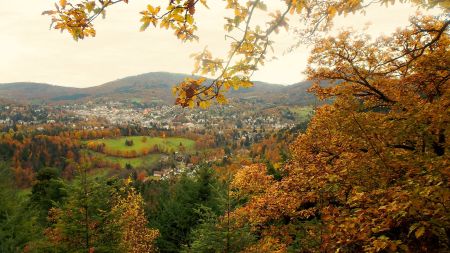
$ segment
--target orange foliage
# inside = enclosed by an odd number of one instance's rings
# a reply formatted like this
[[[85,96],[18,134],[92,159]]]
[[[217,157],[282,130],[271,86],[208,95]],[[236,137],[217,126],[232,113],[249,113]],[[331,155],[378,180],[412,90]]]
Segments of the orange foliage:
[[[297,243],[299,250],[322,252],[381,252],[436,252],[450,248],[447,238],[450,225],[450,214],[448,206],[450,202],[449,162],[450,84],[450,57],[448,29],[450,22],[428,17],[413,18],[413,25],[389,37],[381,38],[373,42],[366,36],[356,36],[349,32],[343,32],[335,38],[329,38],[319,41],[313,50],[308,71],[309,77],[318,84],[312,89],[323,98],[335,98],[334,103],[318,109],[306,133],[299,136],[292,146],[292,161],[283,168],[286,174],[281,181],[270,181],[253,167],[247,172],[238,173],[233,185],[249,196],[249,202],[235,211],[234,215],[250,225],[263,236],[255,246],[261,250],[265,241],[275,239],[274,243],[280,247],[294,244],[295,240],[318,241],[317,245],[310,247]],[[320,87],[318,83],[325,80],[334,80],[336,85],[326,88]],[[313,229],[307,230],[305,225],[314,220],[318,223]]]
[[[148,222],[145,216],[143,206],[144,202],[141,196],[134,188],[129,188],[125,197],[119,196],[115,199],[115,204],[112,209],[112,213],[117,213],[117,219],[113,222],[121,226],[121,237],[120,246],[123,252],[131,253],[154,252],[158,252],[154,242],[159,235],[158,230],[151,229],[147,227]]]

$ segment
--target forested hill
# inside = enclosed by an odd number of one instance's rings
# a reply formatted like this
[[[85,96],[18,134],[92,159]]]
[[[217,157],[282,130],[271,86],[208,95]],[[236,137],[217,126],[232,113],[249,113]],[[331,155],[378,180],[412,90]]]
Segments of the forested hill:
[[[86,88],[77,88],[39,83],[25,82],[0,84],[0,99],[6,99],[14,97],[17,102],[30,103],[60,103],[81,102],[91,100],[115,100],[122,101],[126,100],[150,103],[174,104],[175,98],[172,93],[171,88],[190,75],[164,72],[153,72],[139,75],[126,77],[97,86]],[[310,82],[303,82],[287,86],[256,81],[254,86],[248,89],[232,90],[228,93],[230,98],[239,99],[250,100],[262,103],[309,105],[315,103],[315,97],[307,91],[311,84]]]

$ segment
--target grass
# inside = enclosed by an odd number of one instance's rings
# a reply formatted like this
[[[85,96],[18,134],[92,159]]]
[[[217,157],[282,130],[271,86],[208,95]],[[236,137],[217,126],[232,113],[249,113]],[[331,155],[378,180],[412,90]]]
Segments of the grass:
[[[157,137],[151,137],[145,136],[146,140],[144,142],[144,136],[130,136],[126,137],[92,140],[96,144],[104,143],[105,145],[106,154],[97,152],[90,150],[86,150],[91,154],[113,163],[118,163],[123,169],[128,164],[135,168],[144,166],[149,167],[158,163],[161,157],[162,153],[143,155],[142,154],[141,150],[146,148],[151,150],[156,144],[161,150],[180,151],[180,142],[187,153],[190,152],[195,151],[195,141],[186,138],[174,137],[163,138]],[[111,155],[114,151],[129,152],[135,150],[139,157],[133,158],[127,158]],[[127,140],[133,141],[133,146],[128,146],[124,143]]]
[[[295,107],[289,108],[295,115],[296,119],[300,121],[304,121],[310,118],[313,112],[313,107],[311,106],[305,106],[303,107]]]
[[[143,140],[144,136],[130,136],[128,137],[123,137],[111,139],[98,139],[93,142],[98,144],[103,143],[107,146],[105,148],[110,151],[114,151],[119,150],[123,152],[128,151],[132,151],[134,150],[139,153],[141,149],[146,148],[152,148],[156,145],[163,148],[167,149],[171,149],[177,152],[180,148],[180,142],[187,151],[193,151],[195,147],[195,141],[189,139],[177,137],[159,138],[161,137],[146,137],[145,143]],[[133,145],[129,146],[125,145],[126,140],[133,140]]]
[[[127,165],[125,164],[130,164],[133,168],[144,166],[150,166],[155,164],[160,161],[159,160],[161,156],[161,154],[152,154],[135,158],[124,158],[120,157],[110,156],[104,154],[89,150],[88,152],[93,155],[96,156],[113,163],[118,163],[123,168]]]

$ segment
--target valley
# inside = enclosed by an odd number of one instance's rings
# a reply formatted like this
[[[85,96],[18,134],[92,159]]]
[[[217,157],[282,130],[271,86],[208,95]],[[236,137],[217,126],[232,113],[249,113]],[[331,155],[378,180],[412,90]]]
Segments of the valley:
[[[178,81],[186,75],[156,72],[120,79],[100,86],[81,89],[35,84],[0,85],[0,97],[15,96],[19,98],[15,102],[4,100],[0,105],[0,126],[4,132],[17,131],[33,138],[40,136],[47,138],[63,138],[73,142],[72,158],[90,161],[90,169],[100,169],[111,175],[130,174],[142,174],[141,180],[145,178],[156,180],[181,173],[192,172],[199,164],[208,163],[224,166],[249,159],[254,161],[262,158],[252,151],[254,147],[280,133],[286,136],[290,136],[289,132],[303,130],[314,113],[314,107],[310,102],[301,100],[295,104],[286,104],[286,100],[277,100],[278,93],[289,87],[255,82],[255,87],[236,92],[232,91],[228,105],[214,105],[207,109],[198,109],[182,108],[172,104],[166,99],[166,95],[173,98],[170,92],[170,83]],[[55,157],[53,161],[39,162],[43,157],[38,154],[35,161],[24,163],[23,166],[39,167],[61,162]],[[153,92],[155,97],[149,100],[147,90]],[[32,181],[25,180],[19,184],[32,185]],[[65,173],[67,177],[74,172],[72,168]],[[267,152],[281,152],[270,148]],[[270,98],[264,98],[263,94],[270,94]],[[301,93],[306,95],[306,87]],[[121,99],[124,93],[126,99]],[[272,162],[276,163],[278,158]]]
[[[102,0],[59,0],[47,4],[42,1],[0,1],[1,53],[0,82],[0,253],[394,253],[419,253],[450,252],[450,19],[450,1],[335,0],[331,1],[189,0],[154,1]]]
[[[32,247],[39,252],[56,245],[44,229],[49,216],[59,202],[69,209],[68,203],[78,203],[80,198],[90,202],[88,208],[95,208],[90,219],[104,219],[113,212],[109,203],[115,202],[122,192],[137,188],[144,204],[142,211],[155,217],[147,221],[151,227],[158,227],[163,235],[158,247],[164,252],[179,252],[182,246],[180,242],[187,239],[186,235],[180,234],[173,237],[168,234],[192,228],[197,221],[196,209],[203,206],[223,210],[224,191],[229,177],[244,166],[254,163],[266,164],[274,175],[278,175],[281,167],[289,158],[288,142],[304,131],[315,110],[314,102],[300,100],[292,104],[283,97],[284,86],[259,83],[245,91],[231,92],[229,102],[225,105],[213,105],[206,109],[181,107],[173,104],[170,83],[178,81],[186,75],[151,73],[134,77],[126,78],[96,87],[81,89],[30,83],[0,84],[0,173],[10,180],[0,180],[0,186],[12,189],[17,195],[7,195],[12,199],[35,206],[36,215],[25,211],[24,215],[37,218],[30,226],[34,226],[41,231],[33,233],[41,244]],[[300,96],[310,97],[304,89]]]

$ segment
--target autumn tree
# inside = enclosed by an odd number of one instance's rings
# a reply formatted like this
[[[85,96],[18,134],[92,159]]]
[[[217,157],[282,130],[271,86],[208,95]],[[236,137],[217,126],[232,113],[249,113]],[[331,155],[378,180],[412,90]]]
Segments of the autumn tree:
[[[51,209],[48,217],[51,227],[46,230],[46,235],[56,252],[157,252],[154,242],[158,234],[157,230],[147,228],[147,220],[144,214],[142,198],[130,184],[130,180],[117,180],[100,177],[92,178],[85,171],[81,171],[81,175],[68,188],[68,195],[65,203]]]
[[[155,241],[159,234],[158,230],[148,228],[147,225],[148,221],[145,215],[143,206],[144,204],[143,199],[139,193],[128,184],[118,190],[120,191],[115,194],[113,206],[111,210],[114,218],[113,223],[118,225],[121,229],[119,245],[121,252],[137,253],[148,252],[146,253],[157,252],[157,249],[155,245]]]
[[[389,36],[372,40],[368,37],[345,31],[336,37],[322,38],[315,46],[309,61],[308,76],[317,84],[311,89],[322,98],[335,98],[334,103],[318,109],[307,130],[292,145],[292,161],[283,168],[285,175],[279,182],[269,179],[248,180],[250,171],[238,173],[235,180],[236,188],[250,196],[249,202],[243,207],[236,210],[236,214],[262,233],[261,244],[266,240],[273,240],[280,248],[324,252],[334,251],[355,252],[435,252],[448,250],[450,244],[447,237],[450,226],[448,207],[450,189],[448,163],[449,159],[448,128],[450,120],[448,108],[449,102],[449,20],[430,17],[415,17],[410,26]],[[334,86],[326,88],[319,85],[322,80],[331,80],[335,82]],[[317,243],[305,248],[304,240]]]

